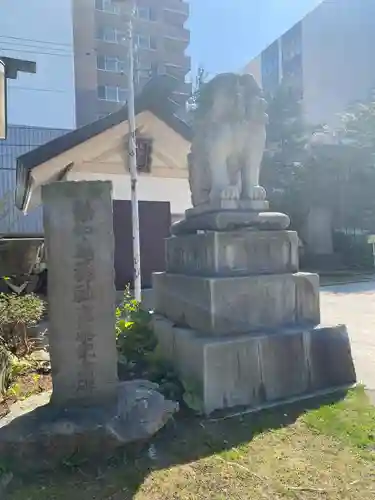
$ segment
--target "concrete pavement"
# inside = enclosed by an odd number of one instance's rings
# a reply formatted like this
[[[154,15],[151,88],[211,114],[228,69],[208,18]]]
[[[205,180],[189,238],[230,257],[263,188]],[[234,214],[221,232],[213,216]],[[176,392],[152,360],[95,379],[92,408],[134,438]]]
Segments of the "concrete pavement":
[[[321,293],[321,301],[322,323],[327,324],[332,324],[343,323],[347,325],[352,347],[352,352],[356,368],[358,382],[365,384],[370,391],[375,391],[375,281],[369,282],[331,286],[322,288]]]

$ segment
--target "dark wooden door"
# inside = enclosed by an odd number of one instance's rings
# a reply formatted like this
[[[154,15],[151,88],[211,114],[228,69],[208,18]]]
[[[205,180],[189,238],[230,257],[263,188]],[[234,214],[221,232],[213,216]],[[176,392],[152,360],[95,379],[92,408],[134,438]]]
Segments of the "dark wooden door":
[[[165,270],[164,239],[170,235],[171,217],[169,202],[162,202],[140,201],[139,206],[140,233],[142,288],[148,288],[152,286],[151,279],[152,272]],[[127,200],[114,200],[113,204],[114,220],[115,250],[115,258],[116,290],[123,290],[129,282],[132,287],[133,279],[132,225],[131,208],[131,202]]]

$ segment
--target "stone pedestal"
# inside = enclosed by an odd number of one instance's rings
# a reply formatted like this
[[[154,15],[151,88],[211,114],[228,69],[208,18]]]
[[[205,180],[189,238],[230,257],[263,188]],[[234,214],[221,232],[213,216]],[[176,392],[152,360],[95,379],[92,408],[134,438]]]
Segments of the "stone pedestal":
[[[205,414],[236,407],[261,408],[271,404],[349,385],[356,381],[348,336],[344,327],[320,327],[319,278],[316,274],[298,273],[298,238],[295,232],[282,229],[262,231],[253,227],[230,231],[208,231],[195,234],[182,234],[166,240],[166,272],[153,274],[155,308],[154,329],[159,341],[161,352],[172,363],[187,387],[193,388],[196,397],[200,397]],[[190,228],[185,227],[183,233],[190,233]]]
[[[44,210],[44,220],[45,238],[48,260],[48,294],[49,306],[51,363],[54,389],[52,399],[54,403],[63,404],[75,400],[93,402],[116,396],[117,386],[117,357],[114,332],[115,327],[114,246],[111,182],[61,182],[43,186],[42,195]]]

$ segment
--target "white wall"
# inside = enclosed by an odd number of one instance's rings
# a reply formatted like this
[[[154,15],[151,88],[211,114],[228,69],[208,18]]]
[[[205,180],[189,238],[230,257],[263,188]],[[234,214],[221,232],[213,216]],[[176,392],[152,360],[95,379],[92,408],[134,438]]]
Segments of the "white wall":
[[[354,101],[366,98],[371,88],[375,87],[374,43],[375,45],[375,0],[341,0],[337,2],[327,0],[304,19],[302,25],[303,47],[304,109],[307,120],[313,124],[328,123],[333,126],[340,124],[336,114],[345,111],[347,105]]]
[[[142,175],[138,177],[138,195],[140,201],[169,201],[171,205],[171,215],[182,215],[189,208],[191,208],[191,198],[189,184],[187,179],[179,178],[169,178]],[[112,181],[113,189],[113,199],[122,200],[130,200],[131,196],[130,175],[104,174],[97,174],[86,172],[71,172],[68,176],[68,180],[108,180]]]
[[[0,55],[27,60],[35,61],[37,66],[37,73],[33,75],[20,72],[17,80],[8,80],[8,123],[18,125],[66,129],[75,129],[75,99],[72,12],[71,0],[0,0]]]

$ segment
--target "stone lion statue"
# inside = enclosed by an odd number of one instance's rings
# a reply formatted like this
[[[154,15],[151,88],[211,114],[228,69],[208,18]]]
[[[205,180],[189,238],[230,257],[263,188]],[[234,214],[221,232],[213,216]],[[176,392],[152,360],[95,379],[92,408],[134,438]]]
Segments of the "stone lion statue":
[[[265,146],[267,117],[266,110],[266,102],[260,89],[253,76],[228,73],[219,75],[200,88],[196,101],[196,107],[193,113],[193,140],[188,160],[189,168],[189,178],[193,207],[219,200],[264,200],[266,196],[265,190],[259,186],[260,167]]]

